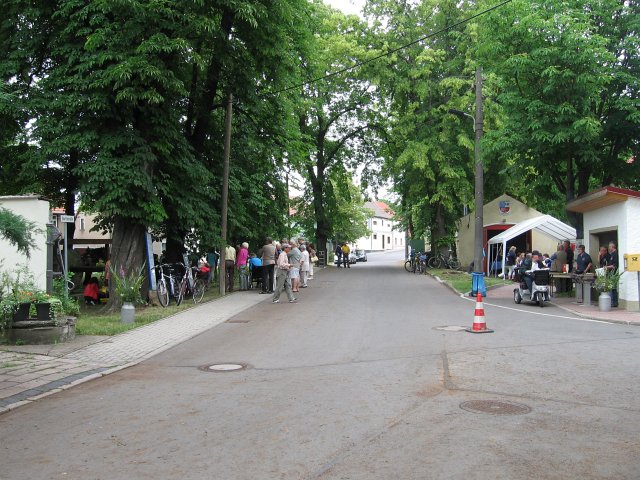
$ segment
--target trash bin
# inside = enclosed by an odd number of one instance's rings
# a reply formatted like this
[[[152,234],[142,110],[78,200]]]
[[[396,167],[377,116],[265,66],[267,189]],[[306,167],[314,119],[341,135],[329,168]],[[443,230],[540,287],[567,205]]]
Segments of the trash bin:
[[[481,293],[482,297],[486,297],[486,287],[484,281],[484,272],[472,272],[472,283],[471,296],[473,297],[477,296],[478,291]]]

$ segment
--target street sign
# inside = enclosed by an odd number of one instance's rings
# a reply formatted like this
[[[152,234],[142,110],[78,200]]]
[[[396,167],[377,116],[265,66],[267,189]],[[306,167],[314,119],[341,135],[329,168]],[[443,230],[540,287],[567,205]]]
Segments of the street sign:
[[[75,221],[75,220],[73,215],[61,215],[60,218],[62,223],[74,223]]]
[[[640,271],[640,254],[636,253],[631,254],[624,254],[625,266],[625,271]]]

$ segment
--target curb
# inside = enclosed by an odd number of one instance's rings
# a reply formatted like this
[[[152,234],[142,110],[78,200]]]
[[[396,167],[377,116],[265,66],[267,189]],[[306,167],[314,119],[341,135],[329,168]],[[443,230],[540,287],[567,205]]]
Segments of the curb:
[[[615,324],[631,326],[640,326],[640,321],[629,321],[613,319],[604,319],[585,313],[580,312],[555,303],[550,300],[550,304],[564,311],[585,319],[601,321],[601,322]],[[426,274],[440,283],[457,295],[466,299],[473,299],[469,295],[471,291],[461,293],[456,290],[448,283],[437,276],[432,274],[427,271]],[[503,287],[505,285],[494,285],[486,287],[487,291]]]

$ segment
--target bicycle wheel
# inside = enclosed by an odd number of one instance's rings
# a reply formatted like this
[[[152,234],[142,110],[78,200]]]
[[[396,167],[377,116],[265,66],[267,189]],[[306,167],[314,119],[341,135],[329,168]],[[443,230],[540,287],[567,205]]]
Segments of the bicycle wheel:
[[[457,270],[460,268],[460,263],[455,258],[451,257],[448,262],[449,266],[450,269]]]
[[[404,265],[405,270],[410,273],[414,272],[415,268],[414,267],[411,260],[407,260]]]
[[[162,278],[158,281],[157,288],[157,295],[159,303],[163,307],[167,307],[169,303],[170,299],[169,294],[165,280]]]
[[[435,256],[434,256],[430,258],[428,262],[428,266],[431,268],[440,268],[441,266],[441,261],[439,257]]]
[[[179,306],[184,298],[186,292],[187,286],[186,278],[182,280],[178,286],[178,289],[176,297],[176,305]]]
[[[193,291],[193,299],[194,303],[199,303],[203,298],[206,288],[206,284],[204,280],[202,279],[196,279],[194,284]]]

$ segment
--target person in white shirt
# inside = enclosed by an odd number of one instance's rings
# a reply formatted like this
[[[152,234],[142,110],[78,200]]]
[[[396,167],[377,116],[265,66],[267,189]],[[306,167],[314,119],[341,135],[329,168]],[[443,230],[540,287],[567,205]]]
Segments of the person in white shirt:
[[[300,245],[300,250],[303,257],[300,269],[300,280],[302,288],[307,288],[307,283],[310,267],[310,258],[309,253],[305,245]]]

